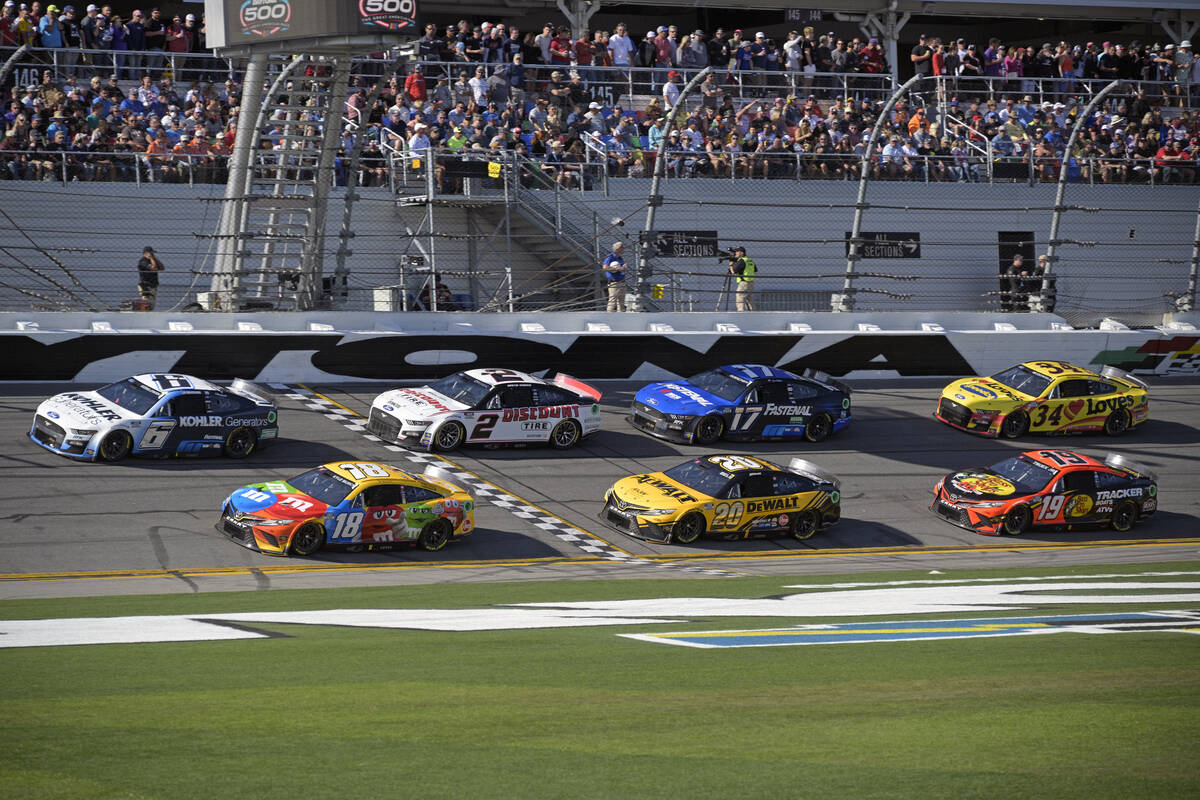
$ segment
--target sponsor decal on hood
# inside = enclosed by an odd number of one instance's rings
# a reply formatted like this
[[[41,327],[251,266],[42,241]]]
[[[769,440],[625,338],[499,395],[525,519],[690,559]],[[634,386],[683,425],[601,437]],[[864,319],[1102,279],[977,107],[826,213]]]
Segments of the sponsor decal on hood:
[[[431,390],[427,387],[398,389],[384,395],[382,399],[389,406],[393,406],[388,411],[393,414],[414,416],[426,418],[467,409],[467,405],[453,400]]]
[[[138,418],[136,414],[125,408],[113,404],[93,392],[68,392],[51,397],[39,406],[38,412],[53,419],[60,419],[69,425],[73,424],[97,427],[106,423],[117,422],[125,419]],[[51,417],[51,413],[59,416]]]

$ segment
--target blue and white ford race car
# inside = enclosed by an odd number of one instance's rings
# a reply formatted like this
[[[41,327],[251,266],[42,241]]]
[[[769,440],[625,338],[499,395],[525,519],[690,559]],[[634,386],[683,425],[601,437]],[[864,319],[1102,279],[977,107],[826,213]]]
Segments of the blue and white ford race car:
[[[450,375],[428,386],[391,390],[380,395],[373,401],[367,429],[385,442],[429,450],[449,452],[465,443],[495,445],[507,444],[548,443],[556,449],[568,449],[600,429],[599,391],[567,375],[559,374],[543,379],[508,369],[475,369]]]
[[[191,376],[176,374],[140,374],[91,391],[61,393],[39,404],[29,436],[38,445],[58,454],[82,460],[117,461],[131,454],[160,456],[219,455],[242,459],[278,435],[277,409],[266,390],[254,384],[236,379],[228,389]]]
[[[774,440],[803,438],[818,443],[851,423],[851,389],[821,372],[808,370],[801,376],[773,367],[750,364],[738,364],[719,367],[684,380],[653,383],[638,390],[627,420],[636,428],[657,437],[673,441],[708,446],[720,439],[735,440]]]

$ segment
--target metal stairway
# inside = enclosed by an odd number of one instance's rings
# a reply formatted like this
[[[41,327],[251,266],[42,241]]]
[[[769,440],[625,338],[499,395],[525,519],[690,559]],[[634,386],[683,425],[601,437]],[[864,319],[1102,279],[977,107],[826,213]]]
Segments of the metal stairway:
[[[326,300],[321,280],[325,241],[325,226],[328,194],[335,178],[333,153],[337,153],[351,64],[350,56],[303,55],[283,64],[259,106],[243,192],[227,200],[221,235],[237,239],[232,261],[217,269],[212,289],[233,308],[314,308]]]

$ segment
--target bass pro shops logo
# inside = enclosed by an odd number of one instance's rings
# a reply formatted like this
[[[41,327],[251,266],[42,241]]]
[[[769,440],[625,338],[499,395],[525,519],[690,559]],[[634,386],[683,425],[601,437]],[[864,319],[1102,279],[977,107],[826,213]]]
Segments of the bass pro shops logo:
[[[267,37],[285,31],[289,28],[292,10],[290,0],[244,0],[240,7],[239,19],[245,35],[252,35]]]
[[[380,26],[395,31],[416,27],[416,19],[417,13],[415,0],[359,0],[359,10],[362,23],[369,26]]]

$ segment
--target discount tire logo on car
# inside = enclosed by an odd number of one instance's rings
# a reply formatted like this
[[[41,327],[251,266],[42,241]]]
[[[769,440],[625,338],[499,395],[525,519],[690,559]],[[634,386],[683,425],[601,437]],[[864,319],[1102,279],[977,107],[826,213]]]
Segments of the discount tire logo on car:
[[[359,0],[359,12],[364,25],[382,26],[394,31],[416,26],[416,0]]]

